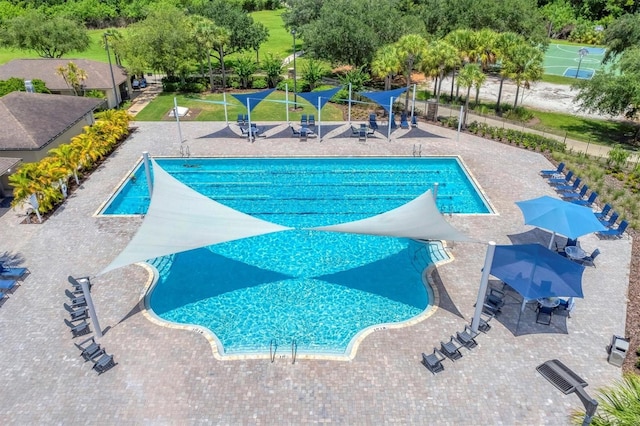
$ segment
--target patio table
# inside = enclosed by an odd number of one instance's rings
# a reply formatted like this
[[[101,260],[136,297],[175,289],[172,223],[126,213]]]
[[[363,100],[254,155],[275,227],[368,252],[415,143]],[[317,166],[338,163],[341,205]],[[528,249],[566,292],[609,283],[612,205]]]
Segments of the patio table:
[[[569,246],[564,248],[565,252],[570,259],[581,259],[586,258],[587,254],[584,250],[577,246]]]

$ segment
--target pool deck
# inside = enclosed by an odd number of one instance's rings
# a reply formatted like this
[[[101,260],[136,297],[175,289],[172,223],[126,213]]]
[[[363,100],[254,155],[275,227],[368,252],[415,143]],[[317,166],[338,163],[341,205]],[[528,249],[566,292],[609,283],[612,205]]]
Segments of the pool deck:
[[[108,218],[93,215],[130,171],[145,150],[156,156],[179,156],[178,130],[174,122],[136,122],[134,134],[101,165],[45,224],[22,225],[18,212],[6,210],[0,218],[0,253],[16,255],[32,272],[0,307],[1,375],[3,401],[0,420],[4,424],[292,424],[319,423],[350,424],[479,424],[496,425],[569,424],[569,414],[582,406],[576,395],[564,395],[537,373],[535,366],[557,357],[589,383],[589,394],[621,377],[621,370],[607,363],[606,347],[612,334],[624,335],[631,239],[601,240],[592,234],[579,239],[588,253],[598,246],[602,251],[595,268],[586,269],[583,282],[585,299],[577,299],[571,318],[555,314],[552,326],[536,325],[532,304],[520,315],[518,298],[509,298],[503,313],[488,333],[478,337],[478,348],[462,351],[463,359],[444,362],[445,371],[434,376],[420,364],[420,356],[463,328],[472,316],[487,245],[457,242],[450,247],[454,261],[438,266],[432,276],[439,294],[438,310],[426,320],[406,328],[379,330],[364,338],[353,361],[298,359],[294,365],[286,349],[273,363],[266,359],[226,361],[215,360],[209,342],[199,333],[159,326],[141,312],[142,293],[148,279],[147,269],[134,265],[94,278],[92,295],[105,334],[101,342],[119,365],[99,377],[81,358],[70,334],[62,319],[68,316],[63,306],[68,274],[77,277],[97,274],[123,249],[141,222],[140,218]],[[514,201],[555,193],[537,173],[552,166],[542,155],[462,133],[459,141],[450,129],[420,123],[420,128],[445,138],[371,138],[365,143],[353,138],[316,140],[259,138],[254,144],[244,139],[205,137],[224,127],[222,123],[182,122],[181,129],[192,156],[266,157],[275,156],[411,156],[419,149],[423,155],[460,155],[497,212],[493,215],[467,215],[448,218],[453,225],[475,239],[505,244],[548,240],[549,234],[523,225],[522,216]],[[284,125],[266,133],[276,134]]]

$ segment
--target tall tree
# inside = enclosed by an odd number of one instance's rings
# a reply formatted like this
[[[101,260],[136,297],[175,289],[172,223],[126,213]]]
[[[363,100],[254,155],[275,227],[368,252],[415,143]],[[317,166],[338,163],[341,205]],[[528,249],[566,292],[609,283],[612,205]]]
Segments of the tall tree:
[[[602,62],[610,62],[615,59],[627,49],[634,46],[640,46],[640,13],[633,15],[626,15],[615,21],[605,29],[604,44],[608,47]]]
[[[521,49],[514,51],[508,62],[503,63],[505,72],[516,84],[516,93],[513,107],[516,108],[518,103],[518,99],[521,87],[526,88],[530,88],[530,83],[541,79],[544,72],[543,64],[544,58],[543,52],[536,46],[525,45]]]
[[[434,85],[434,89],[437,100],[437,104],[439,104],[441,92],[442,81],[447,73],[452,71],[460,65],[461,61],[456,48],[444,40],[437,40],[429,44],[425,58],[422,64],[422,70],[425,74],[436,78],[436,85]]]
[[[82,25],[70,20],[57,16],[47,17],[41,11],[31,10],[23,15],[7,21],[0,31],[0,40],[4,45],[21,50],[32,50],[42,58],[59,58],[72,51],[82,52],[89,47],[90,41],[87,31]]]
[[[401,72],[401,66],[395,45],[385,45],[376,52],[371,65],[371,70],[372,74],[379,78],[384,78],[385,90],[390,90],[391,86],[391,82],[394,76]]]
[[[501,110],[500,106],[503,86],[505,79],[509,77],[511,68],[505,65],[513,61],[513,58],[517,56],[519,51],[525,48],[528,44],[523,37],[511,32],[506,32],[498,35],[496,42],[496,58],[501,64],[499,73],[500,75],[500,82],[496,107],[496,112],[499,114]]]
[[[462,127],[466,128],[469,107],[470,93],[472,87],[479,87],[486,77],[477,63],[467,63],[461,70],[458,77],[461,86],[467,89],[467,92],[465,100],[464,114],[462,123]]]
[[[424,59],[427,53],[427,40],[423,37],[417,34],[410,34],[402,37],[398,41],[396,45],[396,49],[403,74],[406,82],[407,94],[409,93],[411,82],[411,76],[414,70],[421,68]],[[405,98],[405,111],[408,110],[409,97],[408,94]]]

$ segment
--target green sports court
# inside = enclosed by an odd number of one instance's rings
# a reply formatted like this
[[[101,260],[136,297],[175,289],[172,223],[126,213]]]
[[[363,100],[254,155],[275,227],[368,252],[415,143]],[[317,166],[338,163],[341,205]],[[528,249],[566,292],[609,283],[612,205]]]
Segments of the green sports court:
[[[575,45],[559,44],[550,44],[545,56],[544,65],[545,74],[549,74],[581,79],[591,79],[597,70],[602,69],[602,59],[604,58],[605,48],[597,47]]]

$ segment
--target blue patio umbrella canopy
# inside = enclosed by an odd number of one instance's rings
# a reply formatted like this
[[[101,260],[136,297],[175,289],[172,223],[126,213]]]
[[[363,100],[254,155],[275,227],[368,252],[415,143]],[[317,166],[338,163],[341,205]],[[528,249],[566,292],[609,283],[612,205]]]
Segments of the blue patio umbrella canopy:
[[[544,196],[534,199],[516,202],[523,214],[525,220],[525,224],[536,226],[565,236],[569,238],[574,239],[593,232],[602,231],[606,229],[597,219],[590,208],[579,205],[548,196]],[[553,234],[549,247],[550,247],[555,236]]]
[[[582,284],[582,277],[585,267],[565,258],[539,244],[525,244],[523,245],[500,245],[496,246],[490,274],[498,278],[512,287],[526,299],[533,299],[549,297],[583,297]]]

